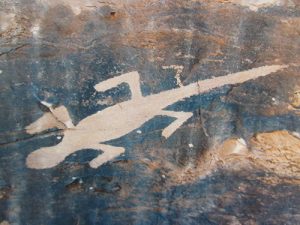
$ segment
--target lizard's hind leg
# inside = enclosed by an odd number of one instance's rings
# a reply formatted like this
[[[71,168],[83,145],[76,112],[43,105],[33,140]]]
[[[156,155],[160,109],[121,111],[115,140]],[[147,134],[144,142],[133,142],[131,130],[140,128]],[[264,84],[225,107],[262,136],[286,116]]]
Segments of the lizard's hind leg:
[[[177,118],[174,122],[173,122],[167,127],[163,130],[162,135],[166,138],[170,137],[183,123],[193,116],[193,113],[189,112],[185,112],[167,111],[163,111],[159,114]]]
[[[142,96],[142,94],[140,86],[140,77],[138,72],[137,71],[133,71],[133,72],[126,73],[119,76],[114,77],[99,83],[93,87],[97,90],[97,91],[102,92],[110,89],[119,85],[123,83],[127,83],[129,85],[132,97],[132,99],[141,98]]]
[[[111,160],[125,152],[125,150],[123,147],[109,146],[111,145],[97,144],[99,145],[92,147],[103,151],[103,153],[98,156],[91,161],[89,163],[92,168],[97,168],[103,164]]]

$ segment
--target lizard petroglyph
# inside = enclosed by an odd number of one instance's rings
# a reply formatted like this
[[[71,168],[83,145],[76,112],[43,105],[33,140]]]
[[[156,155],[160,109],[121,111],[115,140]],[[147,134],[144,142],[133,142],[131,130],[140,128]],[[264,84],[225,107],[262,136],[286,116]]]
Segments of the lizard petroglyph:
[[[89,162],[91,167],[96,168],[118,156],[126,150],[122,147],[117,147],[103,143],[123,136],[135,130],[154,117],[158,115],[166,115],[177,119],[162,131],[162,135],[166,138],[170,137],[183,123],[193,116],[193,112],[187,112],[171,111],[165,110],[166,107],[185,98],[201,94],[222,86],[227,85],[239,84],[254,79],[268,75],[288,67],[285,65],[272,65],[255,68],[253,69],[195,82],[188,85],[161,92],[153,95],[143,96],[140,87],[140,78],[138,72],[131,72],[106,80],[95,85],[95,89],[99,92],[103,92],[123,83],[127,83],[131,91],[131,99],[115,105],[108,107],[89,116],[80,121],[76,126],[70,123],[69,115],[64,105],[52,110],[57,120],[66,122],[64,129],[64,137],[60,143],[51,147],[43,147],[30,153],[26,161],[28,168],[41,169],[50,168],[56,166],[71,154],[82,149],[94,149],[104,152]],[[39,124],[44,120],[41,118],[27,127],[28,133],[34,133],[34,127],[39,127],[40,132]]]

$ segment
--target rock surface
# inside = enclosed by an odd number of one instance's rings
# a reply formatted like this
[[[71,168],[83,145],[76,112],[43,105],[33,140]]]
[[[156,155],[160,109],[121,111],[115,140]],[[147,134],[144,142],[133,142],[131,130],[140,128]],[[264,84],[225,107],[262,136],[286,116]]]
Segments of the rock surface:
[[[236,0],[193,0],[187,1],[171,0],[83,1],[75,0],[2,0],[0,4],[0,98],[0,224],[60,225],[109,224],[299,224],[300,218],[300,99],[300,0],[271,1],[267,0],[240,1]],[[97,168],[91,168],[89,162],[100,154],[98,150],[90,146],[68,155],[64,161],[49,169],[31,169],[26,164],[27,156],[38,149],[57,145],[65,140],[65,130],[71,130],[87,117],[116,105],[122,108],[122,102],[129,100],[133,94],[125,83],[104,92],[95,90],[94,86],[113,77],[133,71],[139,71],[142,96],[148,96],[188,85],[196,82],[267,65],[287,65],[285,69],[279,70],[267,76],[234,85],[226,85],[208,92],[183,99],[165,108],[170,111],[191,112],[190,117],[168,139],[162,136],[163,130],[176,120],[168,115],[158,115],[147,121],[140,127],[121,137],[103,144],[125,148],[124,153],[110,159]],[[113,124],[119,118],[110,118],[105,122]],[[79,136],[84,141],[90,137]],[[142,105],[131,110],[137,111]]]

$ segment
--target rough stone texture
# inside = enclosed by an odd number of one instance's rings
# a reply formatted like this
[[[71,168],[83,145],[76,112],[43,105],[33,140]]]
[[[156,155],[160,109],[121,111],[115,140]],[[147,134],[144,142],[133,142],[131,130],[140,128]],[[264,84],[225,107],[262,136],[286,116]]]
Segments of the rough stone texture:
[[[84,1],[76,0],[1,0],[0,5],[0,109],[0,224],[60,225],[81,224],[300,224],[300,130],[299,103],[300,81],[299,76],[300,54],[300,0],[271,1],[267,0],[252,1],[170,0]],[[44,170],[29,169],[26,165],[26,157],[40,147],[57,145],[63,135],[63,127],[51,128],[36,134],[26,132],[26,127],[50,111],[42,101],[66,107],[75,125],[84,118],[96,112],[129,99],[131,94],[126,84],[105,92],[96,92],[93,87],[97,83],[129,71],[139,71],[143,96],[175,88],[181,83],[187,85],[196,81],[242,71],[261,66],[274,64],[290,66],[274,74],[238,85],[226,86],[204,94],[186,99],[167,108],[171,110],[193,112],[193,116],[168,139],[162,138],[161,131],[175,119],[160,115],[145,123],[139,130],[111,142],[116,146],[125,146],[126,153],[96,169],[90,168],[88,162],[99,154],[93,149],[84,149],[70,156],[56,167]]]

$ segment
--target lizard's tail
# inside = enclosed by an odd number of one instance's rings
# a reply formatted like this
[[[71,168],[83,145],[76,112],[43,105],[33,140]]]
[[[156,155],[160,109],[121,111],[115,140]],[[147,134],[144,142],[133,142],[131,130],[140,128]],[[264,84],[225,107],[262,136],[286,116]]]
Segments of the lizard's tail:
[[[252,80],[257,78],[260,77],[266,76],[270,74],[286,68],[289,66],[287,65],[271,65],[269,66],[264,66],[256,68],[251,69],[246,71],[243,71],[222,76],[197,82],[197,84],[199,88],[200,93],[208,91],[212,89],[226,85],[235,84],[240,84],[249,80]]]
[[[150,99],[159,96],[159,101],[163,108],[173,103],[182,99],[201,94],[209,91],[213,89],[227,85],[238,84],[261,77],[266,76],[272,73],[276,72],[280,70],[288,67],[288,65],[271,65],[269,66],[264,66],[252,69],[245,71],[234,73],[223,76],[202,80],[189,84],[185,86],[170,90],[148,97]]]
[[[191,83],[185,86],[161,92],[153,95],[147,96],[148,102],[154,102],[156,107],[156,108],[163,109],[168,106],[172,104],[185,98],[188,98],[192,96],[201,94],[220,87],[227,85],[238,84],[261,77],[266,76],[272,73],[276,72],[280,70],[288,67],[288,65],[271,65],[269,66],[264,66],[252,69],[245,71],[239,72],[217,77],[204,80],[201,80],[197,82]]]

